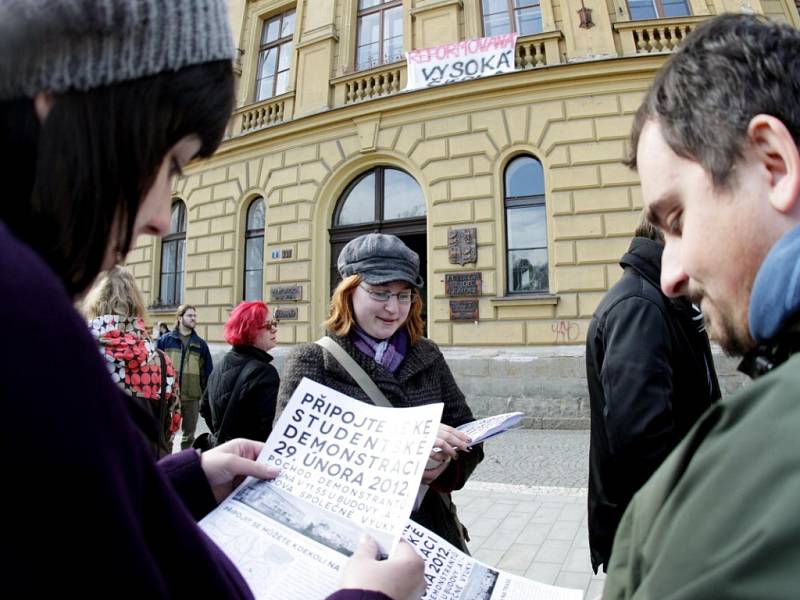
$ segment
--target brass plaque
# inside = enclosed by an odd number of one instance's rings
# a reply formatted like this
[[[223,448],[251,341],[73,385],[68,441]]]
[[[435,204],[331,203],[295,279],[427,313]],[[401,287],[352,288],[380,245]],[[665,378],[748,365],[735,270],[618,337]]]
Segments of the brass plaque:
[[[291,286],[274,286],[270,288],[270,293],[271,301],[296,301],[301,299],[302,293],[302,287],[298,285]]]
[[[449,300],[450,310],[450,321],[479,321],[479,304],[478,300]]]
[[[469,273],[457,273],[445,274],[445,292],[447,296],[480,296],[482,289],[482,276],[481,272],[471,272]]]
[[[449,260],[451,264],[456,264],[463,265],[467,263],[477,263],[477,228],[465,228],[463,229],[450,229],[448,232],[448,246]]]
[[[298,320],[298,308],[276,308],[273,313],[273,318],[280,320]]]

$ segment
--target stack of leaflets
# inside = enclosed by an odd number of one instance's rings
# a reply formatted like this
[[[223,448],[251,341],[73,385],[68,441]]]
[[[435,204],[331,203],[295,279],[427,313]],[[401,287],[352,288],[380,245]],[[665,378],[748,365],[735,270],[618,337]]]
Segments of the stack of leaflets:
[[[456,429],[467,434],[472,440],[472,445],[480,443],[507,431],[515,427],[520,424],[523,416],[523,412],[511,412],[481,419],[465,424]]]
[[[427,590],[423,598],[433,600],[514,599],[581,600],[581,591],[552,587],[496,570],[472,559],[408,518],[441,418],[442,404],[399,409],[377,407],[348,397],[308,379],[303,379],[280,417],[258,460],[281,467],[281,475],[273,481],[247,480],[199,524],[238,567],[257,599],[306,600],[322,599],[337,589],[345,565],[365,531],[377,541],[381,553],[388,555],[403,536],[426,561]]]

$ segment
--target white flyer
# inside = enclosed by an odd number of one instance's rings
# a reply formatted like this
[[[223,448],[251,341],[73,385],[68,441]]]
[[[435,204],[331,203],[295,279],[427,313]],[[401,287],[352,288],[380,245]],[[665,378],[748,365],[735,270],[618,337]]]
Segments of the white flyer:
[[[410,408],[384,408],[361,402],[305,378],[299,384],[275,426],[259,459],[282,469],[280,476],[272,482],[249,479],[199,524],[239,568],[257,599],[306,600],[322,599],[336,590],[343,566],[355,548],[361,534],[367,532],[378,541],[382,552],[388,554],[400,537],[411,509],[441,419],[442,403]]]
[[[498,570],[482,563],[462,552],[429,530],[409,519],[403,533],[404,538],[425,561],[426,591],[421,600],[583,600],[583,594],[581,590],[552,586]]]

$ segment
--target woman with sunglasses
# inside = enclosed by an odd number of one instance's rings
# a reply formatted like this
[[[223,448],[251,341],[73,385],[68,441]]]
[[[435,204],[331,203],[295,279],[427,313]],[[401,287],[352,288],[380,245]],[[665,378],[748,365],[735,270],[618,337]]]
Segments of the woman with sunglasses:
[[[2,471],[7,486],[2,502],[4,544],[13,550],[4,562],[5,581],[24,585],[28,597],[254,598],[241,573],[195,523],[230,493],[243,476],[274,478],[278,470],[255,460],[263,443],[241,439],[232,440],[201,455],[189,449],[155,462],[137,428],[143,417],[115,385],[97,344],[73,306],[100,273],[123,261],[141,233],[162,237],[169,229],[172,181],[194,157],[209,157],[220,143],[229,120],[234,99],[233,46],[225,0],[4,0],[0,5],[0,178],[4,183],[0,214],[0,317],[14,346],[0,361],[0,398],[3,402]],[[401,545],[388,561],[375,561],[376,542],[364,541],[347,565],[336,600],[419,597],[416,590],[423,581],[422,564],[408,545]]]
[[[211,374],[201,401],[200,411],[215,439],[217,445],[238,437],[265,442],[271,431],[280,379],[275,367],[271,365],[272,357],[268,352],[277,344],[277,320],[272,319],[268,306],[262,301],[248,301],[240,304],[233,310],[224,327],[224,340],[233,347],[215,367]]]
[[[483,456],[482,446],[468,447],[470,439],[454,428],[473,420],[473,416],[438,346],[423,336],[422,301],[419,292],[424,282],[419,273],[419,257],[396,236],[381,234],[368,234],[350,241],[342,250],[337,261],[337,269],[343,278],[334,291],[328,318],[325,322],[329,338],[343,349],[373,381],[393,407],[408,407],[444,402],[442,422],[421,483],[431,486],[411,518],[466,552],[466,532],[458,520],[450,492],[462,487]],[[317,343],[296,347],[287,358],[278,401],[284,406],[302,378],[306,377],[362,401],[373,402],[349,372],[330,352]]]

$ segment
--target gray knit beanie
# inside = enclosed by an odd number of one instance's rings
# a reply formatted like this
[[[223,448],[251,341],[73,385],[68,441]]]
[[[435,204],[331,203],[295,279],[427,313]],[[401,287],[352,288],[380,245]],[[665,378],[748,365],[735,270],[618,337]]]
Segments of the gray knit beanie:
[[[69,90],[85,90],[178,69],[192,65],[234,57],[234,47],[229,28],[227,2],[223,0],[1,0],[0,5],[0,100],[33,96],[39,91],[63,92]]]

